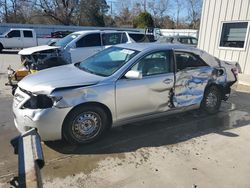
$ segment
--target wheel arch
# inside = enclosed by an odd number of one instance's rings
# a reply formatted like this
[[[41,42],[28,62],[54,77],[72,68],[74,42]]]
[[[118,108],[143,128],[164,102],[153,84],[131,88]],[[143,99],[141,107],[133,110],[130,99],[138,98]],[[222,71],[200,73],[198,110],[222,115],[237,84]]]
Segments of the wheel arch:
[[[110,110],[105,104],[98,102],[85,102],[87,103],[82,103],[75,106],[69,111],[63,121],[61,132],[62,135],[62,133],[63,127],[65,123],[65,121],[68,117],[69,115],[74,109],[79,108],[85,106],[83,107],[90,106],[99,107],[103,109],[107,114],[109,122],[109,127],[108,127],[109,129],[112,125],[113,119],[112,114]]]
[[[208,84],[207,85],[205,88],[203,96],[204,96],[207,89],[213,86],[217,87],[221,93],[222,97],[224,94],[224,87],[221,85],[213,82]]]

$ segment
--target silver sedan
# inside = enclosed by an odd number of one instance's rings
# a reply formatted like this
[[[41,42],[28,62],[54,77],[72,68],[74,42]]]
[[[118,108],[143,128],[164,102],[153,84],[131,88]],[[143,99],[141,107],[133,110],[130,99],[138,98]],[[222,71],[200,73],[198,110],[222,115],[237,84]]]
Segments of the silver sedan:
[[[108,48],[81,62],[64,66],[47,69],[28,76],[20,82],[14,96],[13,107],[15,125],[20,132],[25,132],[32,128],[36,128],[40,134],[43,140],[52,140],[65,139],[69,142],[74,143],[86,143],[91,142],[99,138],[108,128],[150,118],[163,116],[188,110],[200,108],[208,113],[215,113],[219,110],[222,100],[226,100],[230,93],[230,86],[237,81],[237,68],[233,65],[227,62],[221,61],[203,51],[190,47],[180,45],[164,44],[147,44],[124,44]]]

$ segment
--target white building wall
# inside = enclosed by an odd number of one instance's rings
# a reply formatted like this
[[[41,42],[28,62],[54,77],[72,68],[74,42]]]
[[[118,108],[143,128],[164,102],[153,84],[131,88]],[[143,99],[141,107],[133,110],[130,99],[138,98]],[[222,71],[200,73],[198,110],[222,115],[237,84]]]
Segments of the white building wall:
[[[199,37],[198,48],[202,49],[215,56],[222,60],[235,61],[239,62],[241,66],[242,70],[244,74],[250,74],[250,28],[250,0],[203,0],[203,4]],[[245,48],[241,49],[229,48],[225,48],[219,47],[220,39],[221,37],[222,23],[226,21],[248,21],[248,31],[246,34]]]

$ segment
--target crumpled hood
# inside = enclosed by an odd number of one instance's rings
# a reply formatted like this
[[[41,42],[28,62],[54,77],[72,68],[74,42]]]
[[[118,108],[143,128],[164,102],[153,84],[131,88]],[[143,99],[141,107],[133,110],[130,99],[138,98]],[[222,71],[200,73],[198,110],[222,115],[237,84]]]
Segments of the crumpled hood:
[[[74,63],[69,65],[62,66],[46,69],[38,72],[27,76],[18,83],[18,86],[23,89],[30,92],[38,94],[46,94],[48,95],[55,89],[67,87],[82,86],[92,85],[96,84],[104,79],[104,77],[103,77],[86,72],[74,66]]]
[[[38,46],[34,47],[26,48],[18,52],[20,53],[17,54],[22,55],[30,55],[36,52],[40,52],[45,50],[58,49],[62,47],[58,46],[55,46],[41,45],[43,46]]]

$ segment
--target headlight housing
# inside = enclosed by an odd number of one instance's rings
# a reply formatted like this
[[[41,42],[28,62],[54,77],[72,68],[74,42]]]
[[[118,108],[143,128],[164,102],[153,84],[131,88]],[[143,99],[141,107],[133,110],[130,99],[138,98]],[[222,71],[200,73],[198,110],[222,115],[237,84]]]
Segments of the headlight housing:
[[[41,95],[35,95],[37,96],[32,95],[30,99],[23,105],[23,108],[34,109],[43,109],[50,108],[52,107],[54,102],[52,98],[51,98],[46,95],[45,95],[39,94]]]

